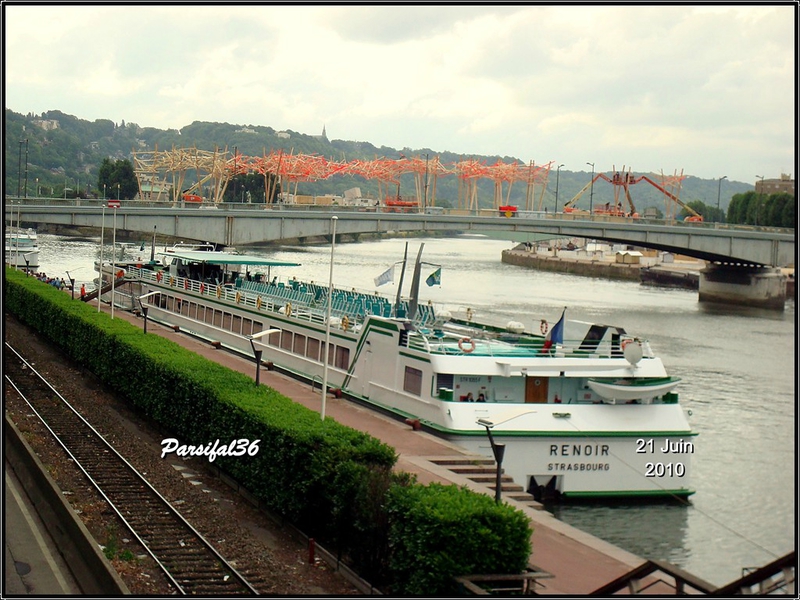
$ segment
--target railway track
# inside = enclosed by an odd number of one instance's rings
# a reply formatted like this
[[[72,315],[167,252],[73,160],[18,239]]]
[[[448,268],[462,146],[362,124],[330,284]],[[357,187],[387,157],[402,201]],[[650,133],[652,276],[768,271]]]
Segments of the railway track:
[[[6,349],[4,363],[6,380],[39,418],[60,445],[98,491],[112,510],[125,524],[154,560],[178,594],[211,596],[228,595],[259,595],[254,586],[259,576],[248,574],[250,582],[239,572],[130,464],[92,427],[47,380],[9,344],[5,343]]]

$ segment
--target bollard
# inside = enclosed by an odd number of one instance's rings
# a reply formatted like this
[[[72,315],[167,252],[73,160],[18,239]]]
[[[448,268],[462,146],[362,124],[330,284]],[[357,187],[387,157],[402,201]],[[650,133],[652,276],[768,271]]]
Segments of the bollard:
[[[308,545],[309,553],[309,557],[308,562],[313,565],[315,562],[315,542],[314,538],[309,538],[309,547]]]

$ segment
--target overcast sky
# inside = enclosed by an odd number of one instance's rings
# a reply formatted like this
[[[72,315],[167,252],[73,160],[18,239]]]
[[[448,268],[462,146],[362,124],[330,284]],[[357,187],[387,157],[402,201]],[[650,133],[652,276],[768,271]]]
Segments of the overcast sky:
[[[795,176],[796,13],[794,5],[642,6],[226,6],[20,6],[5,4],[5,107],[19,113],[59,110],[86,120],[103,119],[176,130],[195,121],[267,126],[318,135],[325,125],[329,138],[371,142],[377,146],[517,157],[526,162],[563,164],[568,171],[610,170],[624,165],[636,172],[676,173],[754,183],[757,175],[776,179],[783,171]]]

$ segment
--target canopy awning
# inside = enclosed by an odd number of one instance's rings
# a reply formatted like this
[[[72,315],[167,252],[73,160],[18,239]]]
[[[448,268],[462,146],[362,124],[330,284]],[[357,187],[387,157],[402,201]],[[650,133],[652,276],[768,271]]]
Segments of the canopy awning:
[[[252,255],[227,253],[223,252],[195,251],[183,251],[179,252],[160,252],[159,255],[177,258],[179,258],[185,261],[200,263],[226,265],[246,265],[271,267],[276,266],[285,266],[289,267],[300,266],[300,263],[281,261]]]

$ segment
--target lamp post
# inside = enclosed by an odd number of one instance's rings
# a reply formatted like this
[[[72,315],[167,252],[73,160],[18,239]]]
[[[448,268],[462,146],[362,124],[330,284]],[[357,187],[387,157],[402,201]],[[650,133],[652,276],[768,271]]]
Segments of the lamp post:
[[[111,285],[111,318],[113,321],[114,315],[114,297],[115,291],[116,269],[116,252],[115,254],[116,247],[115,243],[116,227],[116,204],[113,209],[114,211],[112,241],[112,262]],[[101,266],[101,274],[100,281],[102,287],[102,263]]]
[[[25,176],[24,193],[24,197],[27,198],[28,171],[28,140],[27,138],[24,140],[25,144]]]
[[[554,215],[557,214],[558,210],[558,202],[559,188],[559,184],[560,168],[564,166],[564,164],[560,164],[557,168],[557,179],[555,196],[555,200]]]
[[[75,288],[74,283],[75,285],[75,279],[71,277],[70,272],[66,270],[66,273],[70,282],[71,292],[71,296],[74,301],[74,294]]]
[[[723,176],[719,178],[718,183],[718,192],[717,205],[718,215],[719,217],[720,205],[721,185],[722,180],[727,178],[727,176]]]
[[[23,140],[19,140],[19,147],[18,170],[18,184],[17,197],[20,198],[21,196],[21,187],[22,165],[22,148]]]
[[[755,226],[758,226],[758,218],[760,206],[762,198],[764,191],[764,176],[756,175],[756,179],[757,178],[761,179],[761,185],[760,190],[757,197],[756,209],[755,220]]]
[[[505,448],[505,444],[499,444],[495,443],[492,435],[491,430],[495,425],[493,422],[485,419],[478,419],[477,424],[485,427],[497,466],[496,473],[496,479],[495,500],[499,505],[501,498],[501,485],[502,463],[504,456]]]
[[[117,200],[120,200],[120,183],[117,183]]]
[[[149,306],[143,305],[142,300],[161,294],[161,291],[153,291],[138,297],[137,297],[144,319],[143,332],[146,336],[147,330],[147,323]]]
[[[280,332],[280,329],[267,329],[247,337],[250,343],[254,355],[256,366],[255,383],[256,387],[260,385],[260,374],[261,358],[264,351],[260,349],[256,349],[254,340],[255,340],[270,334]]]
[[[590,218],[593,213],[593,192],[594,172],[595,164],[588,162],[586,164],[591,166],[592,170],[590,188]]]
[[[103,279],[102,274],[104,255],[104,218],[106,205],[104,201],[102,205],[102,215],[101,230],[100,251],[99,276],[99,283],[97,300],[98,314],[101,309],[101,295],[103,284]]]
[[[324,422],[325,416],[328,374],[328,360],[330,340],[330,329],[333,283],[333,273],[335,245],[336,225],[338,218],[335,214],[331,219],[332,236],[331,239],[331,256],[330,261],[329,284],[326,313],[326,330],[325,343],[323,357],[323,376],[322,387],[321,410],[321,418]]]

